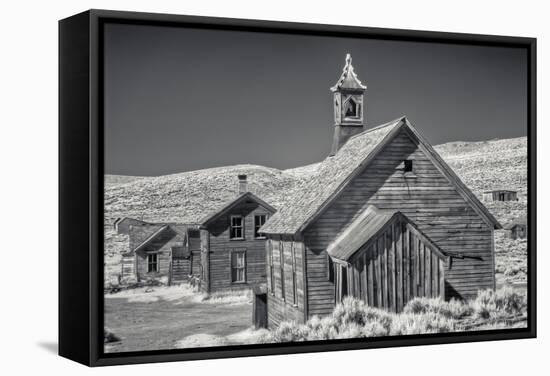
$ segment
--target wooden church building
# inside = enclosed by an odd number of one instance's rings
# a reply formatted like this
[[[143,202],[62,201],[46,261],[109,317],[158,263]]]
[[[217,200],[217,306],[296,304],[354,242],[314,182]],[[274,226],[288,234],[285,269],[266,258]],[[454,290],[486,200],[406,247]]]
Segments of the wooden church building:
[[[334,136],[331,154],[321,163],[315,176],[268,220],[260,230],[267,238],[267,288],[268,326],[275,326],[288,319],[303,322],[315,315],[328,315],[344,296],[351,295],[362,299],[370,305],[398,312],[413,297],[421,296],[451,298],[473,297],[479,289],[495,288],[493,230],[502,228],[499,223],[442,159],[405,116],[376,127],[367,128],[365,120],[365,87],[358,78],[348,54],[342,75],[332,90],[334,100]]]

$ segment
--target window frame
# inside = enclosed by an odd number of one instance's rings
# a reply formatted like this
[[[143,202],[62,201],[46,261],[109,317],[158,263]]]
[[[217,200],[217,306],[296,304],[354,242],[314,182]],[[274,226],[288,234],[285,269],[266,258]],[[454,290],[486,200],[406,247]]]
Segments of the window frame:
[[[229,239],[232,240],[245,240],[245,223],[244,216],[242,215],[231,215],[230,217],[229,230]],[[241,231],[241,237],[234,237],[233,234],[233,230],[234,228],[242,230]],[[239,227],[233,225],[233,219],[235,219],[238,218],[241,220],[241,224]]]
[[[407,174],[408,173],[414,173],[414,163],[412,159],[405,159],[403,163],[404,163],[403,171]]]
[[[351,96],[344,102],[343,109],[342,107],[344,119],[351,120],[361,120],[361,104],[357,99],[352,96]],[[353,104],[355,108],[354,114],[350,116],[347,115],[351,101],[353,101]]]
[[[153,253],[148,253],[147,256],[147,273],[159,273],[160,271],[159,259],[158,254],[157,252]],[[155,265],[155,269],[153,270],[151,270],[151,265]],[[154,257],[154,261],[150,261],[150,257]]]
[[[247,257],[246,253],[247,253],[246,249],[233,249],[230,253],[230,278],[231,284],[246,284],[247,282]],[[237,266],[233,264],[234,256],[234,255],[238,255],[240,254],[244,255],[243,256],[243,266],[241,267],[237,267]],[[233,277],[233,270],[235,269],[242,269],[243,271],[242,276],[243,274],[243,279],[241,280],[234,280]],[[238,259],[236,259],[236,262],[238,266]]]
[[[266,236],[258,234],[257,229],[261,228],[266,222],[268,217],[267,213],[260,213],[258,214],[254,214],[254,239],[266,239]],[[257,221],[257,217],[263,217],[263,222],[262,224],[258,226]]]

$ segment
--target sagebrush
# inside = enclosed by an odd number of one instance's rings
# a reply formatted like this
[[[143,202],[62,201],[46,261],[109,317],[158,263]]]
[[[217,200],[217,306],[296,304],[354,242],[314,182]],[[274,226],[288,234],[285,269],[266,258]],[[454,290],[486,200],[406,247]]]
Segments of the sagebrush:
[[[484,320],[491,319],[495,322],[517,314],[525,314],[527,305],[525,295],[508,288],[500,290],[485,290],[479,292],[477,298],[472,301],[464,301],[453,299],[445,301],[440,298],[416,298],[410,301],[404,308],[403,312],[398,314],[389,312],[369,306],[363,301],[352,297],[345,297],[342,303],[338,304],[330,315],[322,318],[314,316],[303,325],[292,321],[282,323],[275,329],[267,332],[260,338],[260,342],[295,342],[317,340],[352,338],[364,338],[386,336],[439,333],[467,330],[464,323],[468,320]]]

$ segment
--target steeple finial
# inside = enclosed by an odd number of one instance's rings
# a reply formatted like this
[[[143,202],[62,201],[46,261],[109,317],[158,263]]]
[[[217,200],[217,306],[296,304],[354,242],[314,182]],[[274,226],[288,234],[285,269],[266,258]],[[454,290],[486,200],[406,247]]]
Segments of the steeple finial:
[[[348,53],[346,55],[346,65],[349,65],[347,66],[351,65],[352,60],[351,55],[352,54]]]
[[[345,64],[343,71],[338,81],[331,89],[333,92],[338,90],[342,88],[346,89],[350,89],[365,90],[366,86],[361,83],[356,74],[352,65],[352,61],[351,54],[347,53],[346,55]]]

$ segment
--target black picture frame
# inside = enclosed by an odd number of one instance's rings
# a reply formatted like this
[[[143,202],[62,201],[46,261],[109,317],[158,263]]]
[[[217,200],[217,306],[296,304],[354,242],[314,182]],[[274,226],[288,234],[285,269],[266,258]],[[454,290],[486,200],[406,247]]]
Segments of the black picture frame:
[[[403,30],[235,19],[99,10],[90,10],[59,21],[59,355],[89,366],[236,357],[422,345],[531,338],[536,337],[536,99],[536,39],[532,38]],[[253,345],[148,351],[114,354],[103,354],[103,280],[102,276],[103,256],[103,75],[102,67],[103,55],[102,45],[104,25],[109,22],[148,25],[166,25],[182,27],[331,36],[492,46],[503,46],[525,48],[528,54],[528,120],[528,309],[528,328],[375,338],[370,340],[352,339],[300,343]]]

